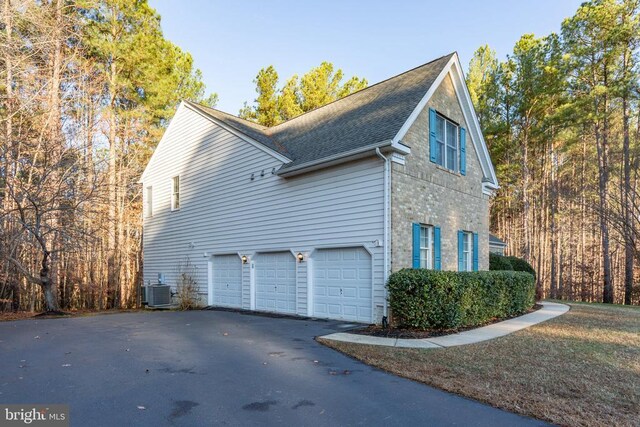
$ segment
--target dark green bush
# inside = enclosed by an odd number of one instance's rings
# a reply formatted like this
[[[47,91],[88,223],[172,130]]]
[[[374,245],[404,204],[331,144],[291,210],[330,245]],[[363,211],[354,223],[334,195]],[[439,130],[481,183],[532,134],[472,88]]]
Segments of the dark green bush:
[[[481,325],[493,319],[509,317],[524,313],[535,304],[535,284],[532,275],[525,272],[505,271],[457,272],[417,269],[404,269],[391,275],[388,280],[389,300],[394,323],[398,326],[425,329],[448,329]]]
[[[536,272],[533,268],[528,262],[523,259],[513,256],[506,256],[507,260],[511,263],[514,271],[520,271],[527,272],[533,275],[535,280]]]
[[[494,271],[502,271],[506,270],[513,271],[514,269],[511,263],[508,258],[502,255],[497,254],[493,253],[490,253],[489,264],[489,270]]]

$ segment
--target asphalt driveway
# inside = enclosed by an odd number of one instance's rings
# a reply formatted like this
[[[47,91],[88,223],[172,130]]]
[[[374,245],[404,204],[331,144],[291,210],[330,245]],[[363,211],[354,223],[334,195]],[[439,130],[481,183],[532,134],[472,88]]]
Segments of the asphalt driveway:
[[[17,321],[0,323],[0,403],[69,403],[71,426],[114,425],[262,425],[279,424],[291,426],[314,425],[423,425],[506,426],[543,424],[374,369],[314,342],[314,336],[345,330],[339,322],[266,317],[221,311],[194,311],[190,312],[145,312],[58,319]]]

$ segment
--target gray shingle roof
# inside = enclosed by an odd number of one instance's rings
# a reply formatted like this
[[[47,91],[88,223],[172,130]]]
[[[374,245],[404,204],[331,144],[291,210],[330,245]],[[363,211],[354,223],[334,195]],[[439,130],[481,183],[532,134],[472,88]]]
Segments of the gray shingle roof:
[[[453,53],[371,86],[319,108],[272,127],[265,127],[223,112],[193,103],[188,103],[194,107],[273,150],[291,159],[281,170],[287,170],[300,165],[393,139],[454,54]]]
[[[499,238],[493,234],[490,233],[489,236],[489,242],[490,244],[501,245],[507,245],[507,243]]]

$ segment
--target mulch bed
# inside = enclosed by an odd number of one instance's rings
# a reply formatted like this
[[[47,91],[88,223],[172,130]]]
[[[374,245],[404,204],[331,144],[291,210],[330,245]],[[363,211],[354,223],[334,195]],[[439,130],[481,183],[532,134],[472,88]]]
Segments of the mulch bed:
[[[436,337],[449,335],[474,329],[502,321],[521,316],[521,315],[502,318],[497,318],[483,324],[471,327],[466,327],[451,329],[430,329],[426,330],[406,328],[397,328],[393,327],[383,328],[379,325],[370,325],[363,328],[349,330],[349,333],[379,337],[410,339],[419,339]],[[539,304],[535,304],[533,308],[529,310],[526,314],[539,310],[543,306]]]

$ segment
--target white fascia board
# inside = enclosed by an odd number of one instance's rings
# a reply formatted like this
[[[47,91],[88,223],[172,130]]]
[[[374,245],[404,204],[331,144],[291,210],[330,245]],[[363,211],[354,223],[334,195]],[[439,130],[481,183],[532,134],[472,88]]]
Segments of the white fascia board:
[[[490,181],[487,185],[494,189],[499,189],[497,177],[491,160],[486,142],[484,139],[482,132],[464,77],[464,73],[457,54],[454,55],[455,61],[450,71],[456,94],[467,123],[472,133],[472,139],[476,150],[479,154],[481,164],[483,167],[483,173]]]
[[[405,145],[400,142],[394,140],[391,145],[392,148],[394,152],[399,153],[397,154],[407,155],[411,153],[411,148]]]
[[[188,109],[198,114],[207,119],[218,126],[224,129],[257,148],[266,153],[272,156],[278,160],[284,163],[290,163],[292,160],[285,156],[269,148],[257,141],[253,139],[241,132],[225,124],[205,113],[196,108],[188,104],[184,104]]]
[[[483,183],[482,186],[482,190],[483,194],[487,195],[491,197],[495,194],[496,190],[500,187],[495,187],[488,183]]]
[[[345,152],[338,153],[334,155],[304,163],[290,169],[282,170],[277,172],[277,175],[284,177],[291,176],[312,171],[348,161],[362,158],[370,154],[374,154],[376,148],[389,147],[394,148],[392,140],[386,140],[376,144],[369,145]],[[404,147],[403,152],[407,147],[405,146],[401,146]]]
[[[429,100],[443,81],[452,65],[454,62],[457,55],[454,55],[447,63],[441,72],[437,77],[427,92],[414,109],[409,117],[405,122],[393,139],[394,143],[400,143],[408,131],[425,107]]]

